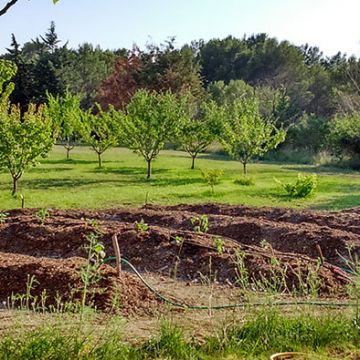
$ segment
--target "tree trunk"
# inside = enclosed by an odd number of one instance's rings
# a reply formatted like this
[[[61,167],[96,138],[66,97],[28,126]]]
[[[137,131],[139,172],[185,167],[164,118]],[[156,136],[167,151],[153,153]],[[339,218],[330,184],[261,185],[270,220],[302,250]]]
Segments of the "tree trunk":
[[[102,163],[101,154],[99,153],[97,153],[98,157],[98,167],[101,168],[102,167]]]
[[[196,155],[192,155],[192,162],[191,169],[193,170],[195,167],[195,163]]]
[[[243,174],[246,175],[247,175],[247,162],[243,162]]]
[[[17,182],[18,178],[17,177],[13,177],[12,180],[12,195],[15,195],[17,191]]]
[[[75,145],[70,145],[72,144],[68,143],[62,146],[66,147],[65,148],[67,152],[67,156],[66,157],[68,161],[70,158],[70,151],[73,150],[74,146]]]
[[[147,179],[150,179],[151,175],[151,160],[147,160]]]

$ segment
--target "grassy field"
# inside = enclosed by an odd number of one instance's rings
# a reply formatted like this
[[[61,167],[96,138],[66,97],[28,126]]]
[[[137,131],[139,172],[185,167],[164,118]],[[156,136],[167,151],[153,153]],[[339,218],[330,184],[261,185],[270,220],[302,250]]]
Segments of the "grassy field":
[[[178,151],[163,151],[153,165],[153,178],[146,182],[146,164],[143,159],[127,149],[121,148],[112,149],[104,154],[104,168],[98,169],[96,154],[87,147],[78,147],[73,150],[70,161],[65,159],[65,150],[60,146],[56,146],[48,158],[40,160],[40,165],[30,170],[20,179],[18,196],[14,198],[10,194],[11,184],[11,177],[4,169],[0,174],[1,209],[15,208],[20,206],[19,194],[24,194],[26,207],[69,208],[106,208],[144,204],[147,196],[148,202],[160,204],[219,202],[257,206],[273,206],[327,209],[340,209],[360,205],[360,173],[327,168],[318,168],[307,165],[256,163],[249,165],[249,176],[254,178],[255,186],[240,186],[233,181],[242,174],[242,164],[223,156],[202,153],[197,161],[195,170],[190,169],[191,162],[186,153]],[[306,173],[317,173],[319,177],[318,190],[314,196],[305,200],[288,199],[281,187],[275,182],[275,178],[283,182],[292,182],[299,172]],[[204,182],[200,169],[222,169],[224,173],[221,183],[215,186],[215,194],[211,194],[210,187]]]
[[[298,309],[293,316],[281,314],[279,310],[271,308],[265,308],[258,311],[242,315],[242,320],[221,322],[212,321],[212,332],[204,338],[198,334],[186,331],[173,320],[161,320],[152,331],[152,335],[146,339],[134,342],[126,340],[127,331],[135,329],[131,324],[135,320],[131,319],[127,322],[123,318],[116,316],[87,316],[85,320],[79,320],[79,316],[67,314],[57,315],[42,314],[42,320],[39,314],[19,312],[13,315],[18,321],[26,325],[25,329],[32,330],[26,332],[18,325],[2,331],[0,342],[0,360],[54,359],[58,360],[81,359],[87,360],[104,359],[134,360],[151,359],[194,360],[268,360],[271,354],[288,351],[302,352],[302,356],[295,359],[329,360],[340,359],[359,359],[360,354],[359,350],[360,336],[358,325],[354,325],[356,317],[345,315],[340,311],[336,312],[328,310],[318,314]]]

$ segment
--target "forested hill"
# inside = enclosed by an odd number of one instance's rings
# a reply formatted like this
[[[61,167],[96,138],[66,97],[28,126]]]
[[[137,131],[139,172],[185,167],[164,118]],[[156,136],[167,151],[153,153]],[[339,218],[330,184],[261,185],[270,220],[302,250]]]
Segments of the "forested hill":
[[[348,57],[340,52],[331,57],[325,57],[319,48],[306,45],[296,46],[287,41],[280,41],[266,34],[258,34],[241,38],[229,37],[222,39],[214,39],[207,41],[194,41],[179,48],[175,46],[175,39],[170,38],[161,45],[151,44],[142,49],[135,46],[131,49],[104,50],[86,43],[73,50],[58,38],[54,22],[45,33],[21,46],[13,35],[6,53],[1,57],[15,63],[19,67],[14,80],[15,88],[10,100],[24,107],[29,103],[45,103],[47,98],[46,93],[63,95],[67,89],[80,96],[82,108],[88,109],[98,102],[105,109],[110,103],[119,109],[124,108],[138,88],[160,91],[170,90],[175,94],[188,90],[197,98],[211,98],[220,104],[250,92],[259,98],[263,113],[271,112],[277,119],[278,124],[288,129],[287,145],[305,148],[312,152],[318,152],[327,137],[327,127],[332,118],[352,116],[360,110],[360,61],[354,57]]]

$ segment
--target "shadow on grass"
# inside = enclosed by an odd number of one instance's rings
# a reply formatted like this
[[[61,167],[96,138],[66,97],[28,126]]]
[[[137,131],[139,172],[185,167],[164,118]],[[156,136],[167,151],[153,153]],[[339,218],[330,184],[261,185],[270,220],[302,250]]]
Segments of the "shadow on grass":
[[[39,189],[44,190],[52,188],[65,188],[71,190],[77,187],[96,184],[100,186],[105,183],[117,183],[113,179],[109,180],[85,179],[33,179],[29,180],[25,179],[20,181],[19,185],[23,188],[33,189],[37,190]]]
[[[182,178],[178,177],[180,178],[157,178],[159,179],[154,178],[149,180],[143,179],[145,180],[139,180],[143,183],[148,184],[151,186],[155,186],[159,187],[164,186],[180,186],[194,184],[204,183],[204,180],[200,178]]]
[[[124,175],[142,175],[146,181],[146,168],[142,167],[124,167],[112,168],[108,168],[105,166],[101,168],[98,167],[87,171],[89,173],[113,174]],[[169,172],[170,170],[171,169],[162,168],[158,168],[160,169],[155,169],[153,170],[153,174],[157,174]]]
[[[317,173],[326,173],[339,175],[339,174],[356,175],[360,175],[360,172],[349,168],[343,168],[331,166],[327,166],[321,165],[323,166],[307,165],[287,165],[289,166],[284,166],[283,169],[288,170],[300,172]]]
[[[74,159],[68,159],[64,158],[66,159],[44,159],[39,162],[42,164],[48,164],[50,165],[55,164],[72,164],[76,165],[77,164],[98,164],[98,162],[96,158],[93,159],[95,160]]]
[[[347,195],[343,195],[337,196],[332,198],[327,201],[311,206],[311,209],[322,210],[340,210],[348,208],[356,207],[360,207],[360,195],[356,195],[346,194]]]
[[[218,154],[212,153],[202,153],[197,156],[197,159],[213,160],[222,161],[235,161],[235,159],[227,155]],[[190,160],[188,161],[191,161],[191,157],[187,156]]]
[[[336,190],[339,192],[347,194],[360,193],[360,183],[358,184],[337,184],[336,186]]]
[[[29,169],[28,173],[47,173],[56,172],[71,171],[75,169],[72,167],[56,167],[46,168],[36,167],[38,168],[33,168]]]

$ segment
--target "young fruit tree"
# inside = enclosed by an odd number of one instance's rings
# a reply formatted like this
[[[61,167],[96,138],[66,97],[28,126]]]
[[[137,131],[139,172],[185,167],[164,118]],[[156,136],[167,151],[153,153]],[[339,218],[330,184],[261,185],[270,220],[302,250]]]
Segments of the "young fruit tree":
[[[161,93],[151,92],[144,90],[138,90],[127,107],[125,116],[121,111],[113,111],[115,117],[117,117],[122,135],[123,143],[135,152],[141,155],[147,163],[147,179],[151,178],[151,166],[152,162],[163,148],[166,142],[174,136],[180,116],[180,108],[179,103],[174,95],[170,93]]]
[[[58,128],[59,132],[59,139],[65,148],[67,155],[67,159],[71,158],[70,157],[70,151],[74,149],[77,141],[77,129],[79,121],[80,111],[80,100],[78,96],[72,95],[68,90],[63,97],[58,96],[54,96],[51,94],[47,94],[48,102],[46,109],[47,115],[51,118]]]
[[[4,87],[5,82],[6,83],[16,74],[17,70],[17,66],[13,63],[10,61],[4,60],[0,60],[0,90],[1,102],[3,102],[7,103],[10,95],[14,88],[14,84],[11,82],[9,83]]]
[[[85,143],[89,144],[96,153],[98,157],[98,167],[102,168],[102,155],[105,151],[114,146],[119,142],[119,128],[117,122],[110,112],[103,112],[99,106],[96,114],[92,113],[92,110],[85,111],[81,112],[79,127],[80,134]]]
[[[14,105],[10,106],[9,102],[2,102],[0,109],[0,166],[7,168],[11,175],[12,179],[12,194],[14,195],[17,190],[17,182],[28,168],[37,164],[36,159],[39,157],[45,157],[51,149],[55,141],[54,130],[52,122],[45,114],[43,106],[36,107],[34,104],[30,104],[26,112],[22,114],[19,106]]]
[[[203,151],[215,140],[218,133],[219,125],[219,120],[220,120],[218,108],[214,102],[208,102],[210,103],[203,102],[199,103],[189,96],[186,96],[181,99],[181,103],[183,110],[183,115],[181,118],[176,139],[185,151],[191,156],[192,160],[191,169],[195,169],[195,160],[198,154]]]
[[[259,104],[255,97],[250,99],[240,99],[229,105],[224,108],[224,113],[225,120],[223,124],[223,132],[220,140],[226,150],[230,155],[239,160],[243,165],[243,173],[247,175],[247,164],[254,156],[262,156],[270,150],[276,148],[279,144],[285,140],[286,132],[282,129],[276,128],[272,119],[266,120],[260,115]]]

